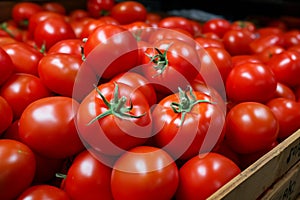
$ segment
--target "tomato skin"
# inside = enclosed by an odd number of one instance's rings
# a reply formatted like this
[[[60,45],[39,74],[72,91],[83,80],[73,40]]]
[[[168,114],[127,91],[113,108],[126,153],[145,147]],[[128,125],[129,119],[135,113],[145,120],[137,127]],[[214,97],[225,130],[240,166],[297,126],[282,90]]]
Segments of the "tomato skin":
[[[227,31],[230,30],[231,23],[227,20],[222,18],[214,18],[205,22],[202,27],[202,33],[206,33],[210,32],[214,33],[221,38],[222,38]]]
[[[285,45],[283,45],[285,49],[287,49],[293,46],[298,45],[300,44],[300,30],[291,30],[284,32],[283,36],[284,44]]]
[[[0,183],[1,187],[0,188],[0,199],[14,199],[22,192],[28,187],[29,187],[33,179],[35,172],[36,166],[36,162],[34,154],[30,148],[25,144],[18,141],[7,139],[0,139],[0,160],[1,158],[0,171],[1,176]]]
[[[296,101],[281,97],[277,98],[275,98],[270,100],[267,104],[267,105],[272,111],[276,117],[279,123],[279,131],[278,138],[281,142],[283,140],[292,134],[300,128],[300,104]]]
[[[296,100],[296,95],[292,89],[286,85],[282,83],[278,82],[277,84],[276,91],[272,99],[275,98],[282,97],[293,100]]]
[[[52,12],[57,13],[64,15],[68,14],[67,13],[66,9],[63,4],[59,3],[60,2],[56,2],[52,1],[54,2],[46,2],[42,4],[42,6],[44,10]]]
[[[38,75],[37,69],[38,63],[43,56],[43,54],[33,47],[25,43],[21,42],[16,42],[18,43],[12,43],[4,45],[2,47],[10,57],[15,67],[14,71],[17,73],[26,73],[34,75]]]
[[[158,200],[171,199],[174,195],[178,185],[178,169],[172,157],[162,149],[148,146],[138,146],[123,154],[116,162],[113,167],[111,179],[111,185],[113,196],[115,200],[132,199],[132,200],[143,199],[147,200],[160,199]],[[138,164],[143,164],[141,169]]]
[[[199,46],[203,48],[212,47],[224,48],[224,45],[222,41],[217,40],[209,38],[204,38],[206,37],[198,36],[200,37],[196,37],[194,40],[199,44]]]
[[[95,149],[99,149],[99,152],[108,155],[119,155],[124,151],[139,145],[142,145],[150,136],[152,128],[152,118],[150,113],[148,101],[140,91],[123,83],[117,83],[119,95],[117,97],[119,100],[123,96],[127,98],[125,107],[129,106],[129,100],[130,98],[133,106],[129,114],[136,116],[142,116],[138,118],[122,117],[124,118],[119,117],[114,114],[110,114],[90,124],[89,123],[99,115],[108,111],[109,109],[95,89],[90,92],[81,103],[78,110],[76,124],[80,135],[87,145]],[[101,92],[108,102],[112,101],[116,89],[116,85],[110,81],[99,85],[98,88]]]
[[[0,95],[5,98],[11,107],[13,111],[13,113],[14,119],[18,119],[21,115],[26,107],[31,103],[41,98],[47,97],[53,95],[50,91],[38,77],[30,74],[21,73],[17,73],[13,75],[12,75],[0,89]]]
[[[32,103],[25,109],[20,118],[19,130],[21,141],[29,146],[37,153],[43,156],[56,159],[65,158],[76,154],[84,149],[84,147],[78,135],[75,125],[74,118],[79,107],[79,103],[69,97],[59,96],[51,96],[53,97],[48,97],[37,100]],[[47,137],[47,143],[42,142]]]
[[[65,96],[72,97],[74,84],[77,76],[77,73],[83,61],[82,62],[81,56],[61,53],[57,53],[55,54],[49,54],[45,56],[41,59],[39,63],[38,68],[39,77],[48,88],[53,92],[60,95]]]
[[[288,50],[287,50],[283,52],[275,55],[269,60],[268,65],[272,70],[275,75],[276,79],[280,82],[285,84],[291,87],[296,87],[294,86],[300,85],[300,80],[298,75],[300,74],[300,53],[296,51]]]
[[[255,32],[256,30],[256,26],[253,22],[249,21],[241,20],[235,20],[237,21],[233,21],[230,26],[230,29],[235,30],[246,30],[251,32]]]
[[[193,25],[190,20],[184,17],[176,16],[169,16],[171,17],[166,17],[160,20],[158,24],[158,27],[163,28],[172,29],[170,28],[175,28],[182,29],[186,31],[192,35],[190,36],[194,36],[194,32]]]
[[[110,10],[114,7],[115,3],[115,0],[87,0],[86,4],[87,8],[87,12],[90,13],[88,14],[94,18],[98,18],[104,15],[105,15],[109,14]]]
[[[0,97],[0,119],[1,123],[0,128],[0,135],[1,137],[2,133],[9,128],[13,121],[13,112],[11,107],[6,100],[6,99],[1,96]]]
[[[36,185],[28,187],[17,199],[18,200],[24,200],[28,199],[35,200],[46,200],[50,199],[61,200],[70,200],[70,199],[67,194],[67,193],[62,190],[61,189],[51,185],[41,184],[37,185]]]
[[[238,175],[241,171],[237,165],[233,161],[226,157],[217,153],[209,153],[201,154],[194,157],[189,160],[180,168],[179,173],[179,186],[176,195],[176,199],[181,200],[185,199],[194,200],[204,200],[233,178]],[[217,165],[219,167],[213,167]]]
[[[251,153],[268,148],[277,138],[279,131],[279,124],[277,119],[269,107],[264,104],[256,102],[244,102],[237,104],[232,108],[231,108],[226,117],[226,132],[225,137],[227,140],[228,144],[235,152],[243,154],[246,153]]]
[[[111,175],[112,169],[108,166],[102,163],[87,150],[84,150],[76,156],[69,169],[68,170],[66,177],[61,187],[68,195],[72,200],[83,200],[81,199],[89,200],[102,199],[109,200],[113,200],[112,196],[110,184],[111,179]]]
[[[281,46],[283,46],[284,41],[282,35],[280,34],[271,34],[266,36],[257,38],[250,43],[249,45],[252,53],[261,53],[265,48],[276,45]]]
[[[136,1],[125,1],[123,2],[119,2],[114,5],[111,9],[110,16],[117,20],[120,24],[128,24],[137,21],[146,21],[147,15],[147,10],[145,6],[141,3]]]
[[[81,46],[82,48],[83,44],[82,40],[78,39],[65,39],[67,40],[63,40],[59,41],[52,46],[48,51],[47,54],[57,53],[72,54],[79,56],[82,56],[82,51]]]
[[[275,76],[270,68],[263,64],[255,63],[245,63],[234,67],[230,72],[227,78],[226,83],[226,92],[229,100],[236,102],[248,101],[265,102],[269,100],[274,94],[276,90],[277,84],[277,80]]]
[[[282,47],[277,45],[271,45],[273,46],[266,47],[266,48],[262,50],[263,51],[257,54],[258,59],[260,59],[263,63],[267,64],[269,61],[274,55],[282,53],[282,52],[286,50]]]
[[[7,52],[1,47],[0,48],[0,86],[13,74],[15,66],[14,65],[12,61],[12,60]]]

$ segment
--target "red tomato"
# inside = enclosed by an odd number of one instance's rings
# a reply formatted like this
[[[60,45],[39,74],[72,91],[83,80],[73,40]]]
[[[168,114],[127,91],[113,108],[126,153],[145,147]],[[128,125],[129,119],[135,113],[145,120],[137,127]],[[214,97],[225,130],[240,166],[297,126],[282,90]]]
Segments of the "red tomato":
[[[13,74],[15,67],[10,56],[9,55],[1,46],[0,48],[0,86],[7,80],[8,80],[11,75]]]
[[[63,40],[59,41],[52,46],[48,51],[47,54],[57,53],[72,54],[79,56],[82,56],[82,48],[83,44],[82,40],[78,39],[65,39],[67,40]]]
[[[300,44],[300,30],[290,30],[283,33],[283,35],[284,45],[283,45],[286,49],[293,46],[298,45]]]
[[[0,139],[0,161],[1,159],[0,168],[0,172],[1,176],[0,181],[0,198],[4,200],[17,198],[19,194],[23,192],[27,188],[29,187],[34,177],[36,166],[36,162],[34,154],[30,148],[26,145],[18,141],[7,139]]]
[[[300,81],[299,77],[300,71],[300,53],[296,51],[288,50],[287,50],[283,52],[275,55],[269,60],[268,65],[275,75],[276,79],[280,82],[285,84],[291,87],[294,87],[300,85]]]
[[[278,138],[281,142],[283,140],[292,134],[300,128],[300,104],[297,102],[293,100],[285,98],[279,97],[281,98],[275,98],[271,100],[267,103],[267,105],[272,111],[276,117],[279,123],[279,131]]]
[[[84,147],[78,135],[74,120],[79,104],[79,103],[69,97],[59,96],[55,96],[51,97],[48,97],[37,100],[32,103],[25,109],[20,118],[20,122],[19,129],[21,140],[37,153],[43,156],[51,158],[65,158],[76,154],[84,149]],[[47,138],[47,142],[43,142],[45,138]]]
[[[0,97],[0,122],[1,120],[0,129],[0,135],[2,135],[2,134],[5,130],[9,128],[13,121],[13,111],[11,107],[6,100],[6,99],[1,96]]]
[[[61,3],[53,1],[49,1],[51,2],[46,2],[42,4],[42,6],[44,10],[52,12],[57,13],[64,15],[67,14],[67,11],[64,5]]]
[[[66,192],[65,192],[61,189],[51,185],[41,184],[37,185],[31,186],[21,193],[21,195],[16,199],[19,200],[28,200],[26,199],[35,200],[48,200],[52,199],[59,200],[70,200]]]
[[[168,16],[170,17],[166,17],[160,20],[159,24],[158,22],[158,27],[163,28],[171,29],[174,28],[182,29],[186,31],[192,35],[190,36],[194,36],[194,30],[192,22],[188,19],[184,17],[176,16]]]
[[[219,106],[217,102],[214,104],[214,100],[221,100],[219,99],[213,99],[209,96],[201,92],[194,91],[190,88],[189,92],[180,90],[178,93],[170,95],[161,100],[153,110],[154,140],[155,145],[166,150],[174,158],[178,158],[182,160],[187,160],[201,152],[201,153],[209,151],[218,143],[223,140],[224,132],[223,128],[225,120],[225,115]],[[214,124],[210,124],[213,120]]]
[[[232,56],[232,62],[233,68],[239,65],[247,63],[255,63],[259,64],[260,62],[262,65],[262,61],[255,55],[235,55],[237,56]]]
[[[291,88],[284,84],[279,82],[277,82],[276,92],[275,93],[273,97],[274,98],[282,97],[296,101],[294,100],[296,100],[296,96],[294,92]]]
[[[229,30],[231,25],[230,21],[227,20],[222,18],[215,18],[205,21],[202,27],[202,32],[205,33],[211,32],[217,34],[218,37],[222,38],[225,33]]]
[[[71,10],[68,16],[69,16],[70,22],[78,21],[83,20],[86,18],[90,17],[90,13],[87,10],[78,8],[77,9]]]
[[[109,24],[105,24],[96,28],[89,36],[84,46],[84,54],[87,60],[88,64],[94,69],[98,76],[104,79],[109,79],[118,74],[119,73],[127,71],[136,66],[138,59],[138,49],[137,42],[133,35],[128,31],[120,26],[116,25]],[[100,64],[99,62],[99,57],[103,58]]]
[[[270,68],[263,64],[257,63],[245,63],[234,67],[230,72],[227,78],[226,83],[226,92],[230,100],[234,102],[250,101],[265,102],[272,98],[276,90],[277,80],[275,76]]]
[[[50,96],[52,95],[50,91],[44,84],[39,77],[29,74],[22,73],[19,73],[12,75],[0,89],[0,95],[5,98],[11,107],[13,111],[14,119],[18,119],[21,115],[26,107],[31,103],[39,99]]]
[[[86,8],[89,14],[90,15],[95,18],[98,18],[104,15],[108,15],[115,4],[115,0],[87,0],[86,3]]]
[[[111,173],[112,169],[99,161],[91,154],[86,150],[77,155],[71,165],[62,184],[61,188],[65,191],[72,200],[94,200],[98,199],[113,200],[112,196],[110,184],[111,178]]]
[[[113,167],[111,179],[111,187],[113,196],[115,200],[121,200],[128,199],[135,200],[139,199],[150,200],[156,199],[158,200],[171,199],[175,194],[178,184],[178,169],[172,157],[162,149],[148,146],[138,146],[124,153],[116,162]]]
[[[151,134],[152,124],[152,119],[150,113],[148,101],[140,91],[123,83],[118,83],[106,82],[108,83],[101,84],[95,89],[82,101],[78,110],[76,123],[80,135],[88,146],[97,150],[98,149],[101,153],[111,155],[119,155],[124,151],[144,143]]]
[[[256,102],[243,102],[238,104],[231,108],[226,117],[226,132],[225,136],[227,140],[228,144],[235,152],[244,154],[256,152],[267,148],[272,145],[272,143],[276,141],[278,135],[279,129],[279,124],[277,119],[270,108],[264,104]]]
[[[147,15],[147,10],[145,6],[141,3],[136,1],[122,1],[124,2],[119,2],[114,5],[111,9],[110,16],[111,16],[115,19],[121,24],[128,24],[137,21],[146,21]]]
[[[233,21],[230,26],[230,29],[235,30],[246,30],[251,32],[255,32],[256,30],[256,26],[253,22],[249,21],[241,20],[235,20],[237,21]]]
[[[41,47],[45,46],[46,51],[52,46],[59,41],[66,39],[72,39],[76,38],[76,36],[72,27],[66,20],[59,18],[54,18],[50,17],[38,23],[34,31],[33,39],[37,46],[41,48]]]
[[[277,27],[261,27],[257,29],[256,28],[256,32],[260,38],[271,35],[281,35],[283,32],[283,30]]]
[[[15,39],[19,41],[22,41],[23,37],[22,31],[15,25],[11,23],[7,22],[2,22],[0,25],[0,35],[3,36],[8,36]]]
[[[215,153],[204,153],[206,154],[201,154],[194,157],[189,160],[180,168],[179,173],[179,185],[178,189],[176,193],[176,199],[181,200],[187,199],[192,200],[204,200],[208,198],[212,194],[240,173],[241,171],[237,165],[233,161],[226,157],[222,155]]]
[[[282,47],[277,45],[273,45],[268,47],[267,47],[263,49],[260,53],[256,54],[259,60],[260,59],[263,63],[267,64],[269,61],[274,55],[282,53],[285,49]]]
[[[21,42],[16,42],[18,43],[14,43],[3,45],[2,47],[11,58],[13,63],[15,67],[15,72],[20,73],[26,73],[34,75],[38,75],[37,69],[38,63],[43,56],[43,54],[33,47],[25,43]]]
[[[82,61],[81,57],[77,55],[58,53],[54,54],[49,54],[45,56],[40,60],[38,68],[39,77],[48,88],[53,92],[60,95],[65,96],[72,97],[74,84],[77,76],[77,73],[81,65]]]
[[[202,26],[201,22],[191,19],[190,20],[190,21],[192,25],[193,29],[193,34],[194,32],[193,36],[194,38],[199,37],[201,36],[202,32]]]
[[[19,26],[23,28],[27,28],[28,26],[28,21],[32,15],[44,10],[42,6],[36,3],[32,2],[17,2],[13,7],[11,13],[12,11],[12,18],[16,23]]]
[[[252,52],[253,53],[261,53],[265,48],[276,45],[279,46],[283,46],[283,40],[284,42],[282,35],[278,34],[271,34],[263,37],[259,37],[252,41],[249,45]]]
[[[224,45],[222,41],[209,38],[204,38],[206,37],[198,36],[200,37],[196,37],[194,40],[199,44],[199,46],[203,48],[212,47],[224,48]]]

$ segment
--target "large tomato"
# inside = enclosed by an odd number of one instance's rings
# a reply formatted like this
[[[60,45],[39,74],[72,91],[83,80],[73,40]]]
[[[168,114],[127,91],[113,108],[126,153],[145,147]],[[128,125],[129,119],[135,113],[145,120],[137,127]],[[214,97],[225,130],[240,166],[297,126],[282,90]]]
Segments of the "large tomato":
[[[203,92],[193,91],[192,91],[191,87],[189,91],[183,91],[180,89],[178,93],[170,95],[161,100],[153,110],[154,134],[154,145],[164,149],[175,158],[179,158],[182,160],[186,160],[196,155],[200,152],[206,152],[212,150],[216,144],[223,140],[224,130],[225,115],[215,100],[221,101],[218,99],[214,99]]]
[[[18,141],[7,139],[0,139],[0,161],[1,159],[0,168],[0,199],[7,200],[14,199],[22,192],[28,187],[29,187],[34,177],[36,166],[36,162],[34,154],[30,148],[26,145]]]
[[[69,169],[64,180],[63,181],[61,187],[68,195],[72,200],[93,200],[98,199],[113,200],[112,196],[110,184],[111,177],[111,173],[112,169],[99,161],[88,151],[86,150],[76,156]]]
[[[60,53],[68,54],[72,54],[80,56],[82,56],[82,47],[83,43],[82,40],[75,38],[77,39],[71,39],[61,40],[56,43],[48,50],[47,54]]]
[[[0,135],[7,129],[8,129],[11,124],[12,124],[13,120],[13,111],[11,107],[5,99],[1,96],[0,97],[0,122],[1,120],[0,129]]]
[[[244,154],[247,153],[251,153],[266,149],[272,145],[276,140],[278,136],[279,130],[279,123],[276,117],[270,108],[264,104],[256,102],[243,102],[238,104],[231,108],[226,117],[226,132],[225,137],[229,145],[235,152]]]
[[[36,152],[41,155],[51,158],[66,158],[75,154],[83,150],[84,147],[78,135],[75,125],[75,116],[79,107],[79,103],[69,97],[59,96],[51,96],[53,97],[48,97],[37,100],[32,103],[25,109],[20,118],[19,125],[19,132],[21,140]],[[47,137],[47,142],[42,142],[46,139]]]
[[[88,95],[80,104],[77,115],[77,127],[80,135],[85,144],[105,154],[112,155],[120,155],[124,151],[144,143],[151,134],[152,124],[148,101],[140,91],[123,83],[119,83],[107,82],[108,83],[101,84],[93,90]]]
[[[116,162],[113,167],[111,179],[111,187],[113,196],[115,200],[122,200],[127,199],[136,200],[140,199],[149,200],[157,199],[158,200],[164,200],[171,199],[175,194],[178,184],[178,169],[172,157],[162,149],[148,146],[138,146],[124,153]]]
[[[216,153],[204,153],[196,156],[187,161],[179,170],[179,186],[176,195],[176,199],[181,200],[189,199],[190,200],[204,200],[208,198],[212,194],[240,173],[241,171],[237,165],[233,161],[226,157],[220,154]]]
[[[34,185],[29,187],[24,191],[21,194],[17,199],[18,200],[28,200],[26,199],[35,200],[48,200],[52,199],[59,200],[70,200],[70,198],[65,191],[52,185],[44,184],[40,184],[38,185]]]

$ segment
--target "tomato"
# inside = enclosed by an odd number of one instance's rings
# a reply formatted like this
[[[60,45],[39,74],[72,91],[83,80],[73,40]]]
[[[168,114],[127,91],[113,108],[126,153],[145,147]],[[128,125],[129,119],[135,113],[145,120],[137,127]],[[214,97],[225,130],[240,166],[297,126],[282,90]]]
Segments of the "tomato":
[[[37,153],[43,156],[56,159],[69,157],[83,150],[84,147],[78,135],[75,125],[74,118],[79,107],[79,103],[69,97],[59,96],[51,96],[53,97],[48,97],[37,100],[32,103],[25,109],[20,118],[19,131],[21,140]],[[45,138],[47,138],[47,143],[43,142]]]
[[[276,91],[275,93],[273,97],[273,98],[282,97],[293,100],[296,100],[296,95],[292,89],[293,88],[291,88],[285,84],[278,82],[277,83]]]
[[[192,35],[193,37],[194,35],[194,30],[193,25],[190,20],[184,17],[176,16],[168,16],[170,17],[166,17],[160,20],[159,24],[158,22],[158,27],[163,28],[172,29],[170,28],[175,28],[182,29],[186,31]]]
[[[191,25],[192,23],[193,31],[193,36],[194,38],[199,37],[201,36],[202,32],[202,26],[201,22],[191,19],[190,20]]]
[[[148,101],[140,91],[123,83],[116,83],[108,82],[99,85],[96,89],[92,90],[81,103],[78,110],[76,123],[80,137],[84,140],[86,145],[98,150],[104,154],[113,155],[119,155],[124,151],[139,145],[141,145],[150,137],[152,126],[152,119],[150,113]]]
[[[235,30],[246,30],[251,32],[255,32],[256,30],[256,26],[252,21],[242,20],[235,20],[237,21],[233,21],[230,26],[230,29]]]
[[[53,1],[49,1],[51,2],[46,2],[42,4],[42,6],[44,10],[52,12],[57,13],[64,15],[68,14],[67,13],[67,11],[64,5],[61,3]]]
[[[161,100],[153,110],[154,140],[155,145],[166,150],[174,158],[178,158],[182,160],[186,160],[196,155],[200,152],[206,152],[211,150],[218,143],[223,140],[224,132],[225,115],[216,101],[215,105],[213,102],[221,99],[215,99],[201,92],[193,91],[190,87],[188,91],[179,90],[179,92],[168,96]],[[214,124],[210,124],[213,120]]]
[[[14,71],[18,73],[26,73],[34,75],[38,75],[37,68],[38,64],[40,60],[43,56],[43,54],[33,47],[26,44],[27,43],[20,42],[16,42],[18,43],[14,43],[3,45],[2,47],[10,57],[15,67]]]
[[[39,76],[45,85],[53,92],[60,95],[65,96],[72,97],[74,84],[77,74],[82,62],[81,56],[69,54],[57,53],[55,54],[49,54],[45,56],[40,60],[38,68]]]
[[[41,98],[47,97],[52,95],[50,91],[44,84],[39,77],[29,74],[22,73],[19,73],[12,75],[0,89],[0,95],[5,98],[8,103],[11,107],[13,111],[13,113],[14,119],[18,119],[21,115],[25,108],[31,103]]]
[[[38,23],[36,27],[35,28],[33,36],[34,41],[38,47],[40,47],[45,46],[46,51],[57,42],[66,39],[72,39],[76,38],[76,36],[72,27],[65,19],[48,17],[50,18],[48,18]]]
[[[204,23],[202,27],[202,33],[206,33],[211,32],[217,34],[218,37],[222,38],[225,33],[230,30],[231,22],[226,19],[220,18],[212,18],[214,19],[210,19],[205,22]]]
[[[224,34],[223,38],[222,38],[225,49],[232,55],[240,55],[251,54],[251,50],[249,45],[253,40],[254,42],[255,38],[254,33],[246,30],[229,30]]]
[[[61,40],[56,43],[48,50],[47,54],[57,53],[72,54],[79,56],[82,56],[82,47],[83,43],[82,40],[78,39],[67,39],[65,40]]]
[[[148,41],[147,40],[151,34],[153,30],[150,25],[145,22],[141,21],[136,21],[131,23],[123,25],[121,26],[123,27],[132,33],[138,42],[142,40]]]
[[[245,63],[234,67],[230,72],[227,78],[226,83],[226,92],[230,100],[235,102],[250,101],[265,102],[271,98],[275,94],[277,84],[277,80],[275,76],[270,68],[263,64],[255,63]]]
[[[0,35],[3,36],[8,36],[15,39],[19,41],[22,41],[23,37],[22,31],[15,25],[8,22],[2,22],[0,25]]]
[[[47,200],[51,199],[60,200],[70,200],[66,192],[65,192],[61,189],[51,185],[44,184],[40,184],[38,185],[30,186],[24,191],[22,193],[17,199],[18,200],[24,200],[28,199],[35,200]]]
[[[176,199],[181,200],[185,199],[194,200],[203,200],[207,198],[216,191],[240,173],[241,171],[237,165],[233,161],[226,157],[217,153],[204,153],[196,156],[187,161],[179,170],[179,185],[178,189],[176,193]]]
[[[5,36],[1,36],[0,39],[0,47],[2,48],[3,45],[8,44],[14,43],[18,41],[12,38],[13,37]]]
[[[17,2],[13,7],[11,12],[12,16],[12,18],[16,23],[19,26],[23,28],[27,28],[28,26],[28,21],[31,16],[39,12],[44,10],[42,6],[36,3],[32,2]]]
[[[279,123],[276,117],[270,108],[264,104],[256,102],[244,102],[237,104],[231,108],[226,117],[226,132],[225,137],[227,140],[228,144],[235,152],[244,154],[256,152],[267,148],[272,145],[272,143],[276,141],[279,131]]]
[[[147,10],[145,6],[141,3],[137,1],[123,1],[115,4],[111,9],[110,16],[111,16],[115,19],[121,24],[128,24],[137,21],[146,21],[147,15]]]
[[[28,187],[29,187],[34,177],[36,166],[36,162],[34,154],[30,148],[26,145],[18,141],[7,139],[0,139],[0,161],[1,159],[0,168],[0,198],[4,200],[5,199],[14,199]]]
[[[11,124],[12,124],[13,120],[13,112],[11,107],[6,100],[6,99],[1,96],[0,97],[0,119],[1,123],[0,128],[0,135],[7,129],[8,129]]]
[[[239,65],[247,63],[253,63],[262,64],[262,62],[257,56],[252,54],[253,55],[240,55],[232,56],[232,64],[233,68]]]
[[[279,123],[279,131],[278,138],[281,142],[283,140],[292,134],[300,128],[300,104],[297,102],[293,100],[282,97],[278,97],[280,98],[275,98],[270,100],[267,104],[267,105],[272,111],[276,117]]]
[[[13,74],[15,66],[14,65],[11,58],[7,52],[1,47],[0,48],[0,86],[7,80],[8,80],[11,75]]]
[[[81,200],[83,199],[88,200],[103,199],[108,200],[113,199],[112,196],[110,184],[111,176],[112,169],[99,161],[88,151],[84,149],[84,151],[77,155],[71,165],[67,172],[66,177],[62,183],[61,187],[68,195],[72,200]]]
[[[300,30],[290,30],[283,33],[283,35],[284,45],[283,45],[286,49],[293,46],[298,45],[300,44]]]
[[[153,44],[153,48],[150,47],[146,50],[144,55],[142,69],[145,76],[154,86],[157,91],[166,94],[170,93],[170,91],[177,91],[178,87],[185,87],[196,77],[199,72],[200,68],[200,59],[196,50],[194,46],[189,45],[181,40],[171,39],[163,39]]]
[[[269,61],[274,55],[282,53],[285,49],[282,47],[277,45],[274,45],[264,48],[261,52],[257,54],[258,59],[260,59],[263,63],[267,64]]]
[[[86,3],[86,8],[88,13],[94,18],[98,18],[104,15],[106,15],[110,14],[111,9],[113,8],[115,4],[115,0],[87,0]]]
[[[286,84],[287,86],[294,87],[298,85],[300,85],[300,80],[298,75],[300,74],[300,53],[296,51],[291,50],[287,50],[283,52],[275,55],[269,60],[268,65],[273,72],[275,76],[279,83],[280,82]]]
[[[211,47],[215,47],[224,48],[224,45],[222,41],[217,40],[209,38],[204,38],[206,37],[198,36],[200,37],[196,37],[194,40],[198,43],[200,47],[204,48]]]
[[[116,162],[113,167],[111,178],[111,187],[113,196],[115,200],[129,199],[134,200],[138,199],[151,200],[155,199],[159,200],[170,199],[174,196],[178,185],[178,169],[172,157],[162,149],[148,146],[138,146],[124,153]]]
[[[257,35],[258,33],[258,37],[262,38],[266,36],[273,35],[281,35],[283,32],[283,30],[277,27],[261,27],[257,29],[256,30]]]
[[[109,79],[118,74],[119,73],[127,71],[136,66],[138,59],[138,49],[137,42],[133,35],[128,31],[120,26],[111,24],[106,24],[96,28],[89,36],[84,46],[84,54],[86,58],[86,62],[90,65],[101,78],[105,79]],[[99,57],[103,58],[100,64],[98,61]]]
[[[78,8],[77,9],[71,10],[68,16],[69,16],[70,22],[78,21],[83,20],[86,18],[90,17],[90,13],[87,10]]]
[[[283,40],[284,42],[282,35],[278,34],[271,34],[263,37],[259,37],[252,41],[249,45],[252,53],[261,53],[265,48],[276,45],[281,46],[283,46]]]

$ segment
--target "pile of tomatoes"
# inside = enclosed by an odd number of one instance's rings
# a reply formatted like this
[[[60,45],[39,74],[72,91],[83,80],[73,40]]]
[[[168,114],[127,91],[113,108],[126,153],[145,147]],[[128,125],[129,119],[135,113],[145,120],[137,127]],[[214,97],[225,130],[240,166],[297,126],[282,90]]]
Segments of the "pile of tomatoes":
[[[135,199],[160,199],[165,200],[176,199],[205,199],[259,158],[300,128],[300,29],[288,27],[283,21],[275,20],[260,27],[249,20],[230,21],[223,18],[217,18],[202,22],[180,16],[166,16],[148,11],[144,5],[135,1],[116,2],[112,0],[87,0],[86,8],[69,11],[57,1],[40,4],[29,2],[19,2],[14,5],[10,19],[1,23],[0,32],[0,200],[49,199],[58,200]]]

